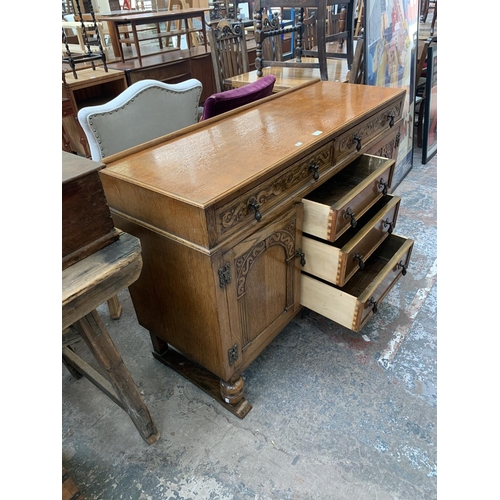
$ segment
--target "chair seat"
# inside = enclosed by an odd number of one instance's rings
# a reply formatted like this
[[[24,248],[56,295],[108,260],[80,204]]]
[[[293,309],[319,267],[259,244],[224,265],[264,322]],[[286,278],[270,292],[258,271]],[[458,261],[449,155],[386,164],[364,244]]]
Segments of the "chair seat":
[[[213,94],[205,100],[203,111],[202,120],[205,120],[223,113],[250,103],[268,96],[272,93],[276,79],[275,75],[267,75],[256,81],[238,88]]]

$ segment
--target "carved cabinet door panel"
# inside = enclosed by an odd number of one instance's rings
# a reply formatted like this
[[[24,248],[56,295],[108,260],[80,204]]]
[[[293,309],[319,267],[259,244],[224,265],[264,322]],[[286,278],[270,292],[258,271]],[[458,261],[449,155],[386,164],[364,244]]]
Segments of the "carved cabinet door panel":
[[[227,296],[231,330],[233,339],[240,339],[234,350],[230,364],[234,364],[233,368],[240,373],[284,327],[300,309],[300,259],[297,255],[300,250],[302,230],[302,204],[299,203],[277,220],[257,231],[224,254],[224,262],[229,264],[231,280],[227,287]]]

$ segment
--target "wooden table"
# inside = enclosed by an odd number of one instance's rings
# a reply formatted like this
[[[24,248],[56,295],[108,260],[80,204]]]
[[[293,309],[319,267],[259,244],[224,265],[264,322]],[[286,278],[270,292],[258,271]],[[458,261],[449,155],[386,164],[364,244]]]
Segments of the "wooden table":
[[[274,92],[279,92],[302,84],[307,81],[320,80],[320,72],[319,68],[275,67],[263,67],[263,76],[272,75],[276,76],[276,80],[274,88]],[[345,82],[347,79],[348,68],[346,59],[338,60],[328,59],[328,74],[331,81],[336,81]],[[226,80],[234,89],[256,81],[261,77],[257,77],[257,70],[232,77]],[[303,57],[302,62],[313,62],[317,59]]]
[[[63,341],[63,361],[73,375],[77,378],[85,376],[117,404],[128,413],[141,436],[149,445],[159,440],[160,434],[141,395],[121,357],[96,309],[100,305],[137,280],[142,268],[141,245],[139,239],[127,233],[122,233],[119,239],[62,271],[62,319]],[[71,339],[65,340],[67,330],[71,325],[75,327],[106,374],[105,378],[75,353],[69,346]]]
[[[107,22],[114,53],[121,58],[122,62],[125,60],[120,40],[120,34],[119,30],[120,26],[130,26],[131,28],[133,37],[131,41],[134,45],[136,50],[138,59],[142,63],[140,44],[141,41],[138,36],[137,27],[143,25],[165,23],[181,20],[185,21],[187,27],[187,21],[191,19],[200,18],[202,25],[201,30],[203,34],[205,49],[208,50],[206,31],[205,13],[211,9],[207,8],[191,8],[166,11],[148,12],[137,14],[114,15],[108,16],[99,16],[99,21]],[[159,40],[164,37],[182,34],[186,34],[188,48],[191,48],[190,34],[193,30],[187,28],[179,32],[159,32],[157,36]],[[200,31],[198,28],[193,31]]]

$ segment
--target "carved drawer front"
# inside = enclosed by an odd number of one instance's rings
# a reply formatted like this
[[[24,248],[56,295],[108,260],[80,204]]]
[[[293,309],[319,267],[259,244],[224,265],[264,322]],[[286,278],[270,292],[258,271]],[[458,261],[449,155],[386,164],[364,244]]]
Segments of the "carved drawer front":
[[[346,156],[369,146],[373,142],[384,132],[392,128],[401,116],[403,100],[366,119],[358,125],[352,128],[347,132],[335,139],[335,145],[334,150],[335,162],[337,162]]]
[[[355,228],[351,228],[333,243],[303,235],[302,250],[305,256],[306,264],[302,269],[303,271],[341,287],[360,269],[364,268],[368,259],[382,242],[392,233],[395,226],[401,198],[387,194],[373,206],[358,223]]]
[[[216,210],[216,220],[219,239],[225,237],[251,222],[256,220],[263,223],[267,222],[266,217],[266,212],[296,192],[306,188],[310,183],[314,183],[324,171],[328,170],[332,165],[332,143],[330,142],[268,180]]]
[[[395,161],[390,159],[369,155],[362,155],[355,160],[324,184],[311,193],[302,200],[304,207],[304,232],[322,239],[332,242],[352,227],[357,225],[358,219],[383,196],[390,191],[393,176]]]
[[[414,241],[392,233],[387,237],[370,258],[363,269],[356,272],[344,287],[340,288],[303,273],[301,277],[301,305],[310,309],[358,333],[373,314],[377,312],[382,301],[401,276],[405,275],[410,259]]]

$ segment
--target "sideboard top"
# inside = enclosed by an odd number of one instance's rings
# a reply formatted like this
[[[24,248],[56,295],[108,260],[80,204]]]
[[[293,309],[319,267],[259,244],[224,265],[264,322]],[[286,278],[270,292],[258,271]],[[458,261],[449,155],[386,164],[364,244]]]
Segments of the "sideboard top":
[[[263,102],[214,122],[201,122],[184,133],[155,145],[109,162],[101,174],[120,178],[124,181],[139,185],[200,207],[208,207],[289,161],[306,154],[317,145],[331,139],[361,120],[385,107],[392,101],[399,101],[406,90],[400,89],[321,81],[291,92],[279,93]]]

